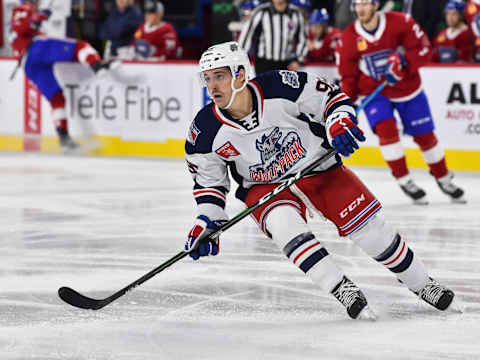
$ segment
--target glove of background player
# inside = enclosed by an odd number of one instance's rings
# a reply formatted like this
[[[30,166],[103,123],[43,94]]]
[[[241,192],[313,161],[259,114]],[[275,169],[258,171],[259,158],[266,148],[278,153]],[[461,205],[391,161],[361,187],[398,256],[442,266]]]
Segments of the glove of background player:
[[[399,52],[395,52],[390,54],[387,60],[387,67],[385,73],[385,78],[389,85],[395,85],[398,81],[402,80],[405,75],[405,70],[404,70],[406,63],[405,59]]]
[[[44,9],[39,11],[34,14],[33,13],[32,20],[31,20],[36,29],[37,29],[41,26],[41,22],[46,20],[50,17],[52,13],[51,10],[47,9]]]
[[[365,137],[362,130],[358,127],[350,114],[346,112],[339,112],[331,115],[327,120],[327,133],[330,143],[335,149],[339,153],[346,157],[347,157],[360,147],[356,141],[365,141]]]
[[[148,58],[152,56],[156,51],[156,47],[152,45],[145,40],[141,39],[137,39],[136,41],[135,39],[135,53],[143,58]]]
[[[214,239],[205,240],[205,237],[209,234],[219,229],[226,220],[217,220],[213,221],[203,214],[197,217],[193,226],[189,233],[185,246],[185,251],[191,251],[189,256],[196,260],[201,256],[217,255],[219,251],[219,236]]]

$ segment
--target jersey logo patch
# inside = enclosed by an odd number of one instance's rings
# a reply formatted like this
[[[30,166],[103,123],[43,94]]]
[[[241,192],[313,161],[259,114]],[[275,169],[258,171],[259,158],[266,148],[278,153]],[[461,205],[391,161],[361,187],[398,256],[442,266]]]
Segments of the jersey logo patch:
[[[363,55],[362,59],[366,66],[367,75],[373,78],[379,82],[386,71],[388,65],[387,60],[389,56],[394,51],[387,49],[389,50],[383,50]]]
[[[195,145],[195,143],[201,131],[196,127],[195,122],[192,122],[191,126],[190,126],[188,134],[187,139],[192,145]]]
[[[286,85],[288,85],[293,88],[299,88],[300,86],[298,75],[296,72],[284,70],[278,71],[282,78],[282,82]]]
[[[215,151],[218,155],[226,159],[227,159],[233,156],[237,156],[241,154],[240,153],[229,141],[216,150]]]
[[[249,167],[251,180],[259,182],[266,182],[274,180],[280,177],[284,174],[299,161],[306,156],[306,150],[302,145],[299,135],[293,131],[288,132],[285,137],[277,126],[271,133],[262,135],[261,139],[256,141],[256,148],[260,153],[261,163]]]

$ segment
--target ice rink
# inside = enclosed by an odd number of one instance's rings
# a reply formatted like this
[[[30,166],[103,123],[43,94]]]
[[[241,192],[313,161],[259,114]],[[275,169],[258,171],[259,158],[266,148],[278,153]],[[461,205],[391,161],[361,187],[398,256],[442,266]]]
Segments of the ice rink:
[[[345,271],[364,291],[372,309],[380,316],[377,322],[351,321],[342,306],[330,295],[323,293],[286,259],[274,243],[259,232],[251,219],[246,219],[223,234],[221,255],[194,262],[187,257],[100,311],[79,310],[64,303],[56,296],[59,286],[70,286],[87,295],[100,298],[106,297],[151,270],[181,250],[193,219],[194,207],[191,178],[182,160],[113,159],[30,154],[0,154],[0,360],[42,359],[103,360],[243,359],[301,360],[312,359],[480,359],[480,173],[457,172],[456,182],[465,188],[469,204],[452,206],[426,171],[414,171],[415,179],[428,191],[430,206],[412,206],[385,169],[354,169],[384,204],[385,214],[424,260],[432,276],[453,289],[465,313],[440,312],[421,302],[395,279],[392,274],[364,254],[347,239],[339,239],[333,225],[318,218],[311,220],[312,229]],[[232,198],[226,210],[231,216],[242,210],[241,202]]]

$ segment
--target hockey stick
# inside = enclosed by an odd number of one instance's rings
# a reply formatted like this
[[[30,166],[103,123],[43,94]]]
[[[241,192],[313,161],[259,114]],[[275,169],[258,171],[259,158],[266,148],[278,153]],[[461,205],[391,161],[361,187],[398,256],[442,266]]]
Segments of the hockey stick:
[[[30,48],[34,41],[35,37],[36,36],[34,36],[27,45],[24,52],[22,54],[17,62],[17,63],[14,69],[9,78],[9,81],[12,81],[15,77],[18,70],[21,67],[23,60],[26,56]],[[50,0],[50,1],[47,8],[50,9],[52,6],[55,0]],[[38,31],[41,25],[41,23],[34,29]]]
[[[84,309],[98,310],[106,306],[136,287],[145,282],[168,267],[180,260],[190,253],[187,251],[181,251],[174,256],[157,267],[117,292],[106,298],[102,299],[94,299],[81,294],[70,287],[62,287],[58,289],[58,294],[61,299],[72,306]],[[291,186],[313,170],[336,154],[336,151],[332,149],[303,169],[297,172],[295,176],[289,178],[284,182],[278,186],[272,191],[266,194],[254,204],[241,212],[227,222],[216,231],[211,234],[207,237],[213,239],[249,215],[264,204],[275,197],[283,191]]]
[[[383,89],[387,84],[386,80],[379,85],[377,87],[370,95],[368,95],[356,109],[356,111],[357,115],[358,115],[360,111],[364,109]]]

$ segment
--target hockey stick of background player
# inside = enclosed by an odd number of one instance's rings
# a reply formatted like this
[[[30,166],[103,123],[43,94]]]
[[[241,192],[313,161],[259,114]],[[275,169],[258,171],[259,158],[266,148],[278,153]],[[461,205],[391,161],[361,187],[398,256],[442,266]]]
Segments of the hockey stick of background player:
[[[97,310],[104,307],[154,276],[173,264],[180,260],[189,254],[189,251],[182,251],[174,256],[146,274],[110,296],[104,299],[95,299],[87,297],[68,287],[61,287],[58,291],[58,295],[62,300],[71,305],[79,308]],[[289,178],[284,182],[278,186],[271,192],[266,194],[252,206],[244,210],[228,221],[216,231],[208,236],[208,238],[215,238],[228,229],[249,215],[261,206],[295,183],[321,164],[329,159],[337,153],[333,149],[303,169],[297,172],[295,176]]]
[[[368,95],[356,109],[356,111],[357,115],[358,115],[360,111],[364,109],[383,89],[387,84],[386,80],[379,85],[377,87],[370,95]]]
[[[12,81],[15,77],[18,70],[21,67],[23,60],[26,56],[28,52],[30,47],[33,43],[35,38],[35,36],[34,36],[27,45],[24,52],[22,54],[17,62],[16,66],[15,67],[9,78],[9,81]],[[53,6],[54,0],[50,0],[47,9],[49,9]],[[38,31],[41,25],[41,21],[36,27],[35,25],[35,30]]]
[[[185,257],[190,253],[186,251],[181,251],[157,267],[117,292],[106,298],[102,299],[94,299],[83,295],[71,288],[67,287],[62,287],[58,289],[58,294],[61,299],[72,306],[84,309],[98,310],[106,306],[131,290],[145,282],[168,267]],[[285,182],[280,185],[271,192],[264,195],[260,200],[250,207],[241,212],[227,222],[216,231],[210,234],[208,238],[215,238],[253,212],[258,208],[276,196],[284,190],[288,188],[321,164],[337,153],[332,149],[324,155],[305,168],[299,171],[295,176],[290,178]],[[364,100],[362,108],[368,104],[375,96],[371,96],[379,93],[386,84],[381,84],[374,92]]]

